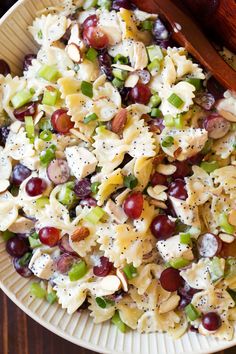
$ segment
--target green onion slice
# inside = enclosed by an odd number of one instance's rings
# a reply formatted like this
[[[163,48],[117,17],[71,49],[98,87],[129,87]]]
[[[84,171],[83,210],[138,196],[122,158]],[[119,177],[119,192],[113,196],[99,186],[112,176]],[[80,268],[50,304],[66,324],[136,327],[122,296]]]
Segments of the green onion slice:
[[[174,143],[174,138],[171,136],[166,136],[162,141],[161,145],[164,147],[171,147]]]
[[[40,134],[40,139],[42,139],[42,140],[47,142],[51,140],[52,138],[52,132],[49,130],[43,130]]]
[[[168,99],[168,102],[173,106],[178,109],[182,107],[184,103],[184,102],[177,94],[173,93]]]
[[[121,319],[118,311],[117,310],[112,318],[112,323],[117,326],[119,330],[123,333],[125,333],[127,329],[127,326],[126,325]]]
[[[25,128],[27,136],[30,140],[31,144],[32,143],[34,142],[35,134],[33,118],[30,116],[26,116],[25,119]]]
[[[201,162],[200,166],[205,172],[210,173],[219,168],[219,165],[217,161],[212,161],[210,162],[205,161]]]
[[[190,321],[193,321],[200,317],[201,315],[197,309],[196,310],[195,306],[190,303],[191,304],[188,304],[185,308],[185,312],[187,316]]]
[[[82,81],[81,86],[81,90],[84,95],[91,98],[93,97],[93,85],[90,83],[86,81]]]
[[[129,264],[127,265],[123,268],[123,272],[124,272],[128,280],[130,280],[136,277],[138,273],[137,268],[134,267],[133,264]]]
[[[85,117],[84,118],[84,123],[87,124],[92,121],[94,121],[98,120],[98,115],[97,117],[96,113],[93,113]]]
[[[94,62],[96,59],[98,55],[98,53],[95,49],[91,47],[91,49],[90,47],[86,54],[86,58],[91,61]]]

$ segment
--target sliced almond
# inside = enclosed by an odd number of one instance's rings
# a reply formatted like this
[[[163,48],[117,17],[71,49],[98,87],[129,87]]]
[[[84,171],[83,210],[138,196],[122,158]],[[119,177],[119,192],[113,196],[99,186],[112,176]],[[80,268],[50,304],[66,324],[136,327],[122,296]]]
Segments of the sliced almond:
[[[154,187],[148,187],[147,191],[148,195],[154,199],[161,201],[166,201],[167,199],[167,195],[164,191],[168,188],[166,186],[158,185]]]
[[[161,201],[159,201],[155,199],[151,199],[150,202],[150,204],[162,209],[167,209],[167,208],[166,204]]]
[[[178,157],[178,155],[179,157],[182,152],[182,148],[180,147],[178,147],[176,151],[175,149],[174,156],[174,158],[177,159]]]
[[[81,57],[80,48],[74,43],[72,43],[67,46],[67,51],[68,55],[72,61],[76,63],[80,63],[81,61]]]
[[[139,76],[138,75],[134,73],[135,74],[128,75],[130,76],[126,79],[125,83],[125,87],[132,88],[134,88],[137,84],[139,80]]]
[[[125,292],[128,292],[128,283],[127,278],[125,274],[121,269],[117,269],[116,274],[120,280],[121,282],[122,287]]]
[[[120,64],[112,64],[112,67],[122,70],[128,71],[131,72],[135,71],[135,69],[128,65]]]
[[[236,116],[230,112],[226,111],[222,109],[220,111],[219,109],[219,114],[225,118],[227,120],[231,122],[236,122]]]
[[[176,295],[173,295],[167,300],[160,304],[159,311],[160,314],[165,313],[166,313],[175,309],[178,305],[180,300],[180,296]]]
[[[14,232],[12,233],[26,234],[30,232],[34,227],[35,226],[35,222],[30,219],[24,217],[20,217],[9,227],[9,231]]]
[[[102,279],[100,283],[100,287],[104,290],[105,290],[109,291],[114,292],[118,291],[121,287],[121,282],[117,275],[108,275]]]
[[[156,169],[156,171],[160,173],[161,174],[168,176],[169,176],[175,173],[177,169],[176,166],[171,164],[167,165],[163,164],[159,164]]]
[[[89,236],[90,232],[88,228],[83,226],[82,226],[78,228],[73,232],[73,234],[71,236],[71,240],[74,242],[79,242],[85,239]]]
[[[154,158],[152,162],[154,166],[156,166],[160,164],[162,164],[160,163],[164,160],[165,156],[164,154],[161,154],[155,157]]]
[[[228,217],[228,221],[231,225],[236,226],[236,210],[232,209],[234,210],[231,210]]]
[[[235,239],[236,238],[232,235],[225,233],[221,233],[218,235],[221,240],[226,243],[232,243]]]
[[[116,115],[112,121],[111,125],[111,129],[114,133],[119,134],[121,134],[123,132],[125,125],[127,121],[127,110],[125,108],[121,108]]]

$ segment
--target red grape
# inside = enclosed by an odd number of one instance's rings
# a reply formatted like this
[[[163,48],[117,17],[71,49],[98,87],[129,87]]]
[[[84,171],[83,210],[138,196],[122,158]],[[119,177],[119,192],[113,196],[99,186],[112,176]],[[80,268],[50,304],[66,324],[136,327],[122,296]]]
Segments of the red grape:
[[[219,328],[221,327],[222,322],[220,317],[217,313],[213,312],[209,312],[205,314],[204,314],[202,318],[202,324],[205,329],[209,331],[215,331]]]
[[[144,201],[143,196],[141,192],[132,192],[125,200],[123,206],[124,211],[129,218],[133,219],[137,219],[141,216],[143,209],[143,203]]]
[[[15,185],[18,186],[22,185],[20,184],[31,175],[31,170],[29,169],[25,166],[21,164],[16,164],[13,169],[11,178],[11,182]]]
[[[83,38],[86,43],[93,48],[100,50],[105,48],[108,46],[109,42],[108,36],[98,27],[91,26],[89,27],[84,28],[83,34]]]
[[[197,154],[187,159],[187,162],[191,165],[199,165],[202,161],[204,156],[200,153]]]
[[[190,175],[191,175],[192,171],[191,167],[188,162],[188,161],[184,160],[186,161],[174,161],[173,163],[176,167],[177,168],[175,172],[172,176],[173,179],[177,179],[186,177]]]
[[[23,71],[27,71],[32,64],[32,60],[36,59],[38,57],[34,54],[27,54],[24,59],[23,64]]]
[[[29,269],[27,265],[24,265],[24,266],[20,264],[20,260],[19,258],[15,258],[14,257],[13,262],[14,267],[18,274],[20,274],[22,277],[27,278],[31,277],[33,274],[30,269]]]
[[[3,146],[4,147],[6,143],[6,141],[10,131],[8,127],[4,126],[0,127],[0,146]]]
[[[207,90],[213,95],[216,100],[223,98],[223,95],[225,91],[225,89],[212,75],[209,80],[207,82]]]
[[[10,74],[11,71],[9,66],[5,60],[1,59],[0,60],[0,74],[4,76],[8,76],[6,75]]]
[[[67,234],[65,235],[59,240],[58,245],[61,251],[63,252],[74,256],[78,256],[76,252],[71,248],[69,241],[69,235]]]
[[[139,78],[139,82],[142,84],[146,85],[150,82],[151,78],[151,75],[148,70],[137,70],[136,73],[138,74]]]
[[[82,25],[82,28],[85,29],[89,27],[94,27],[92,26],[96,27],[98,23],[98,17],[95,15],[91,15],[89,16],[88,16],[85,20]]]
[[[194,100],[196,104],[203,108],[204,109],[208,111],[212,109],[215,103],[215,100],[213,95],[209,93],[205,92],[201,92],[197,94]]]
[[[47,168],[47,174],[49,179],[56,185],[65,183],[69,180],[70,176],[70,170],[67,161],[62,159],[53,159],[49,164]]]
[[[31,102],[26,105],[20,108],[14,110],[13,113],[16,119],[23,122],[24,121],[26,116],[32,116],[32,117],[36,114],[37,108],[37,103],[35,102]]]
[[[54,247],[58,242],[60,238],[60,230],[56,228],[52,227],[45,227],[39,230],[39,238],[42,243],[51,247]]]
[[[149,131],[159,134],[164,130],[165,126],[163,123],[163,118],[154,118],[156,119],[151,119],[148,123],[149,127]]]
[[[97,202],[94,198],[90,197],[86,197],[88,198],[85,198],[80,201],[80,205],[83,206],[88,206],[90,207],[97,206]]]
[[[131,10],[133,8],[131,2],[132,1],[126,0],[113,0],[112,6],[112,10],[119,11],[120,11],[121,8],[126,8],[124,9]]]
[[[199,237],[197,241],[197,245],[198,251],[200,256],[205,257],[210,257],[208,258],[214,257],[214,256],[219,254],[222,248],[222,243],[221,239],[217,236],[210,233],[205,233]]]
[[[98,266],[94,266],[93,268],[93,272],[95,276],[100,277],[104,277],[108,275],[111,271],[113,267],[113,263],[111,263],[107,257],[102,256],[100,259],[100,265]]]
[[[148,104],[152,95],[149,87],[141,83],[138,83],[135,87],[131,89],[129,96],[131,100],[133,103]]]
[[[29,247],[27,243],[27,240],[22,238],[19,238],[15,236],[7,241],[6,245],[6,249],[9,254],[13,257],[22,257],[25,253],[29,251]]]
[[[186,184],[184,180],[180,179],[177,179],[171,183],[170,184],[168,188],[168,195],[172,197],[174,197],[178,199],[185,200],[189,197],[188,196],[186,188]]]
[[[25,188],[28,195],[32,197],[38,196],[39,195],[43,193],[47,188],[47,183],[42,179],[38,177],[32,177],[27,183]]]
[[[181,297],[178,307],[180,309],[184,309],[191,301],[191,300],[184,297]]]
[[[167,176],[161,174],[157,172],[155,172],[151,177],[150,182],[153,187],[155,187],[157,185],[167,185],[168,181],[167,180]]]
[[[153,35],[155,39],[155,41],[159,41],[168,40],[170,36],[170,34],[167,29],[165,25],[161,19],[159,18],[158,17],[154,24],[153,31]]]
[[[62,134],[66,134],[74,127],[74,123],[71,121],[71,117],[67,114],[68,111],[64,109],[57,109],[53,114],[51,118],[51,122],[53,127],[55,131]]]
[[[222,245],[222,248],[220,252],[220,256],[224,258],[232,257],[236,257],[236,239],[231,243],[225,243],[225,241]]]
[[[73,264],[75,259],[74,258],[72,255],[64,253],[64,254],[61,255],[56,262],[56,267],[59,272],[63,274],[67,273],[70,269]]]
[[[231,127],[230,122],[221,116],[215,113],[210,115],[203,121],[203,126],[208,132],[208,136],[213,139],[217,139],[221,138],[227,134]]]
[[[191,301],[194,295],[195,294],[200,291],[197,289],[195,289],[189,286],[190,285],[186,282],[185,281],[182,287],[178,289],[178,292],[182,297],[187,299]]]
[[[175,222],[171,221],[167,215],[157,215],[153,220],[150,227],[152,234],[158,239],[166,239],[174,235],[176,228]]]
[[[162,272],[160,277],[160,281],[162,288],[166,290],[166,291],[173,292],[178,290],[182,285],[184,280],[183,279],[180,275],[179,270],[172,268],[167,268]]]
[[[98,57],[100,68],[102,72],[106,75],[108,80],[112,81],[113,80],[112,65],[112,61],[110,55],[106,52],[102,53],[98,56]]]
[[[76,182],[74,189],[75,194],[80,198],[85,198],[90,196],[91,192],[91,182],[87,179],[85,178],[81,180]]]

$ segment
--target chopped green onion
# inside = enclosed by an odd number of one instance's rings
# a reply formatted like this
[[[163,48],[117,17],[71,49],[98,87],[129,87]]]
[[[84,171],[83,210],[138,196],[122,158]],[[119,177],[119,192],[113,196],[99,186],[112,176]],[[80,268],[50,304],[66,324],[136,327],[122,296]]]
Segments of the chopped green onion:
[[[124,70],[118,69],[116,69],[116,68],[112,70],[112,72],[115,78],[120,79],[118,80],[124,81],[126,80],[128,76],[128,72]]]
[[[210,267],[210,272],[212,281],[214,282],[220,279],[224,276],[224,268],[223,270],[220,258],[216,257],[215,257],[211,260],[210,264],[209,269]]]
[[[164,121],[165,127],[173,127],[175,126],[174,117],[171,115],[168,115],[164,116]]]
[[[174,120],[174,124],[175,128],[180,129],[182,129],[184,126],[184,116],[181,114],[177,114],[177,116]]]
[[[227,289],[227,291],[233,300],[236,306],[236,291],[235,291],[231,289]]]
[[[98,120],[98,115],[97,117],[96,113],[93,113],[89,115],[85,117],[84,118],[84,123],[87,124],[92,121]]]
[[[202,150],[201,151],[202,154],[204,155],[208,154],[211,150],[212,149],[213,141],[212,139],[208,139],[205,144]]]
[[[99,187],[101,183],[99,182],[95,182],[91,184],[91,190],[93,194],[97,194]]]
[[[1,234],[4,241],[7,241],[15,236],[15,235],[14,233],[9,231],[10,230],[5,230],[7,231],[3,231]]]
[[[51,140],[52,138],[52,132],[49,130],[43,130],[40,134],[40,139],[42,139],[42,140],[47,142]]]
[[[187,78],[186,81],[187,82],[195,87],[197,91],[201,89],[202,87],[202,82],[204,82],[200,79],[194,78]]]
[[[187,316],[190,321],[193,321],[200,317],[201,315],[197,309],[196,310],[195,306],[190,303],[191,304],[188,304],[185,308],[185,312]]]
[[[58,71],[56,66],[54,65],[43,65],[41,69],[39,70],[38,75],[39,77],[44,79],[50,82],[56,82],[60,75]]]
[[[96,6],[97,4],[97,0],[85,0],[84,4],[83,5],[83,9],[86,10],[90,9],[91,8]]]
[[[57,301],[58,297],[57,299],[57,295],[55,291],[53,291],[47,294],[47,302],[52,305],[53,304]]]
[[[156,94],[152,95],[152,96],[149,103],[150,103],[151,108],[155,108],[159,106],[161,103],[161,99],[158,94]]]
[[[33,232],[30,236],[35,239],[39,239],[39,234],[37,232]]]
[[[210,173],[219,168],[219,165],[217,161],[213,161],[209,162],[203,161],[200,165],[200,166],[205,172]]]
[[[183,268],[189,265],[190,263],[190,261],[181,257],[180,258],[176,258],[169,261],[169,263],[173,268],[178,269]]]
[[[46,204],[49,204],[49,198],[47,197],[41,197],[37,199],[36,202],[36,207],[40,209],[45,207]]]
[[[124,186],[130,189],[134,189],[138,184],[138,180],[134,175],[130,174],[129,175],[124,177]]]
[[[225,269],[225,273],[224,275],[226,278],[230,278],[236,276],[236,259],[234,258],[228,258],[227,260],[226,258]]]
[[[99,6],[103,9],[105,9],[109,11],[110,11],[112,5],[112,1],[110,0],[98,0],[98,6]]]
[[[119,78],[114,78],[112,82],[113,86],[117,88],[121,88],[124,87],[124,81],[117,79]]]
[[[152,31],[154,23],[152,22],[154,21],[146,20],[141,23],[141,27],[143,30]]]
[[[91,47],[91,49],[90,47],[86,54],[86,58],[91,61],[94,62],[96,59],[98,55],[98,53],[95,49]]]
[[[24,267],[24,266],[28,265],[32,257],[32,253],[28,252],[25,254],[19,259],[19,262],[20,266]]]
[[[11,102],[15,109],[17,109],[23,106],[32,100],[32,96],[31,92],[26,89],[24,89],[14,95],[11,100]]]
[[[99,221],[105,214],[104,210],[98,206],[97,206],[91,210],[86,216],[85,219],[90,222],[94,224],[97,224]]]
[[[26,116],[25,119],[25,128],[27,136],[30,140],[31,144],[32,143],[34,142],[35,134],[33,118],[30,116]]]
[[[39,129],[42,130],[52,130],[51,120],[46,118],[47,117],[43,117],[43,119],[42,117],[39,123]]]
[[[163,58],[163,53],[161,47],[156,45],[152,45],[147,47],[148,55],[151,63],[154,59],[157,59],[162,60]]]
[[[104,309],[105,308],[107,307],[107,303],[105,299],[102,297],[96,297],[95,299],[98,306]]]
[[[189,233],[180,233],[180,242],[181,244],[185,244],[187,245],[191,244],[191,234]]]
[[[118,311],[117,310],[112,318],[112,320],[111,320],[113,324],[117,326],[119,330],[123,333],[125,333],[127,328],[126,324],[121,320],[120,316]]]
[[[44,151],[41,152],[40,157],[40,162],[42,166],[48,166],[49,163],[54,159],[55,159],[55,155],[56,147],[55,145],[51,145],[49,148]]]
[[[86,81],[82,81],[81,86],[81,90],[84,95],[91,98],[93,97],[93,85],[90,83]]]
[[[168,99],[168,102],[173,106],[178,109],[179,108],[182,106],[183,106],[184,102],[177,94],[173,93]]]
[[[219,220],[219,225],[223,231],[229,234],[234,234],[235,230],[235,227],[228,222],[228,217],[226,213],[222,213],[221,215],[220,213]]]
[[[59,97],[59,91],[55,88],[51,86],[47,86],[44,92],[42,103],[43,104],[51,106],[55,106],[57,101]]]
[[[74,186],[74,183],[69,182],[61,186],[61,189],[58,195],[58,199],[61,204],[69,206],[72,205],[75,201],[76,196],[73,190]]]
[[[129,60],[128,57],[126,57],[120,54],[117,54],[114,59],[114,63],[115,63],[124,64],[122,65],[128,64]]]
[[[123,269],[123,273],[124,272],[128,280],[130,280],[136,277],[138,273],[136,268],[132,265],[134,264],[128,264],[130,265],[126,265]]]
[[[162,113],[160,109],[158,108],[153,108],[151,111],[151,117],[155,117],[154,118],[158,117],[162,117]]]
[[[86,263],[84,261],[80,261],[79,263],[74,264],[68,273],[68,274],[70,281],[76,281],[84,277],[88,270]]]
[[[42,244],[40,240],[35,238],[31,236],[30,235],[28,239],[29,241],[30,246],[33,250],[34,249],[38,247],[42,246]]]
[[[41,287],[39,283],[33,282],[35,283],[31,283],[30,290],[31,295],[35,296],[36,297],[41,299],[45,298],[46,294],[46,290]]]
[[[157,59],[155,59],[149,64],[147,68],[148,68],[149,71],[152,75],[156,75],[160,70],[161,65],[160,64],[160,60],[156,58]]]
[[[174,138],[171,136],[166,136],[162,141],[161,145],[164,147],[171,147],[174,143]]]
[[[43,37],[43,35],[42,30],[39,30],[37,34],[39,39],[42,39]]]

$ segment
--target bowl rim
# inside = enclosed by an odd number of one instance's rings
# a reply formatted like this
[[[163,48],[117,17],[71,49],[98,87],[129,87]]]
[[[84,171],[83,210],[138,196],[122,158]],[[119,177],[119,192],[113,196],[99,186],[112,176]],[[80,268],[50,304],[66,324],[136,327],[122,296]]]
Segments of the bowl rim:
[[[15,294],[6,287],[0,277],[0,289],[6,294],[9,299],[31,318],[35,321],[41,325],[46,329],[64,339],[76,345],[96,352],[101,353],[98,347],[94,345],[89,342],[72,336],[61,330],[49,322],[41,318],[20,301],[16,298]],[[236,330],[235,332],[235,338],[231,341],[220,344],[211,349],[200,351],[192,352],[188,354],[209,354],[236,346]],[[0,29],[4,22],[9,19],[14,12],[18,10],[16,9],[23,4],[34,0],[18,0],[0,19]],[[101,348],[104,354],[133,354],[131,353],[122,351],[122,352],[111,350],[105,348]],[[170,337],[169,338],[170,342],[175,340]],[[155,334],[158,335],[158,333]]]

